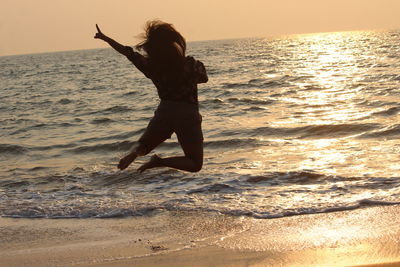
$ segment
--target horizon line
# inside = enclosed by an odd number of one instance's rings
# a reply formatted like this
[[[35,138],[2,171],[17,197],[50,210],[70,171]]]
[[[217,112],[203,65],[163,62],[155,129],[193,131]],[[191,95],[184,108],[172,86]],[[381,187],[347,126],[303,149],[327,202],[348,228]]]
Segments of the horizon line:
[[[235,40],[245,39],[260,38],[277,38],[291,36],[305,35],[332,34],[336,33],[357,32],[363,32],[363,31],[367,32],[388,31],[400,31],[400,28],[394,29],[387,29],[381,28],[383,29],[363,29],[347,30],[316,32],[289,33],[275,34],[263,36],[241,37],[230,37],[219,39],[207,39],[187,41],[187,43],[204,42],[214,41]],[[60,50],[48,51],[29,52],[25,52],[14,54],[10,54],[0,55],[0,57],[6,57],[34,55],[43,54],[60,53],[64,52],[83,51],[88,50],[105,49],[109,49],[109,47],[92,47],[94,48],[89,48]],[[133,46],[132,44],[128,46]]]

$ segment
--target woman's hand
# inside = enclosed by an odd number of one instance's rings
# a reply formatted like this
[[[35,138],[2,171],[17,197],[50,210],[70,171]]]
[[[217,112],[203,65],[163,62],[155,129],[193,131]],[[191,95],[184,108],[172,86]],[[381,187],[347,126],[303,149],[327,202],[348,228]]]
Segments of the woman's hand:
[[[106,36],[106,35],[103,34],[97,24],[96,25],[97,31],[99,31],[95,34],[94,38],[97,39],[99,39],[104,40]]]
[[[100,29],[96,23],[97,32],[94,37],[96,39],[100,39],[106,42],[113,48],[120,53],[126,56],[127,56],[132,52],[132,48],[125,47],[125,46],[117,42],[111,38],[102,33]]]

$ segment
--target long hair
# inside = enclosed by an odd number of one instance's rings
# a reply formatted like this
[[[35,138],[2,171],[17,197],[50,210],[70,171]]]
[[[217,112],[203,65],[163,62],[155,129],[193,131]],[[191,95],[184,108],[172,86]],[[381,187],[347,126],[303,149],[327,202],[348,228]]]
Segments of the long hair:
[[[143,41],[136,45],[137,49],[145,51],[152,67],[157,70],[173,79],[177,77],[182,72],[186,49],[186,42],[183,36],[175,29],[173,25],[159,20],[154,20],[146,22],[145,31],[142,35]]]

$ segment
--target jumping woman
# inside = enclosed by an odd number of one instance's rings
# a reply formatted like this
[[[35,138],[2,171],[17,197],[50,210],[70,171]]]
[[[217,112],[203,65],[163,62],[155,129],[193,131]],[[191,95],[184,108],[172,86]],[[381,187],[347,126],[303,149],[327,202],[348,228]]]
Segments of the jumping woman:
[[[123,45],[103,34],[96,23],[97,32],[94,38],[100,39],[106,42],[117,51],[125,56],[148,78],[154,83],[160,99],[160,103],[146,129],[131,152],[119,161],[118,168],[122,170],[127,168],[136,158],[147,154],[175,133],[185,156],[162,158],[154,154],[148,162],[142,165],[138,170],[142,172],[147,169],[158,167],[168,167],[191,172],[197,172],[202,168],[203,160],[203,136],[201,126],[202,118],[199,112],[197,83],[207,83],[208,77],[203,63],[185,54],[186,50],[186,42],[180,33],[176,31],[173,25],[157,20],[147,22],[142,42],[134,47],[140,51],[144,51],[145,55],[140,54],[128,46]]]

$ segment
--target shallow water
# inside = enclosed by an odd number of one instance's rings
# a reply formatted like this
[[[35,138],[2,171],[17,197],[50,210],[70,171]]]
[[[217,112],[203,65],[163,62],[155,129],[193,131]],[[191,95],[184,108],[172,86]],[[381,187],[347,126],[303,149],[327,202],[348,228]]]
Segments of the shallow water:
[[[0,216],[23,217],[93,217],[140,216],[161,210],[202,210],[265,218],[357,208],[362,206],[396,204],[400,194],[400,167],[399,158],[400,64],[400,31],[371,31],[282,36],[273,38],[212,41],[190,43],[188,53],[203,61],[209,73],[209,83],[200,86],[199,94],[205,140],[205,163],[202,171],[195,174],[166,169],[154,169],[140,175],[134,170],[149,157],[140,158],[129,170],[121,172],[116,169],[116,164],[142,134],[158,103],[155,87],[130,62],[110,49],[102,49],[16,56],[0,57],[0,128]],[[182,154],[175,136],[154,151],[162,156]]]

